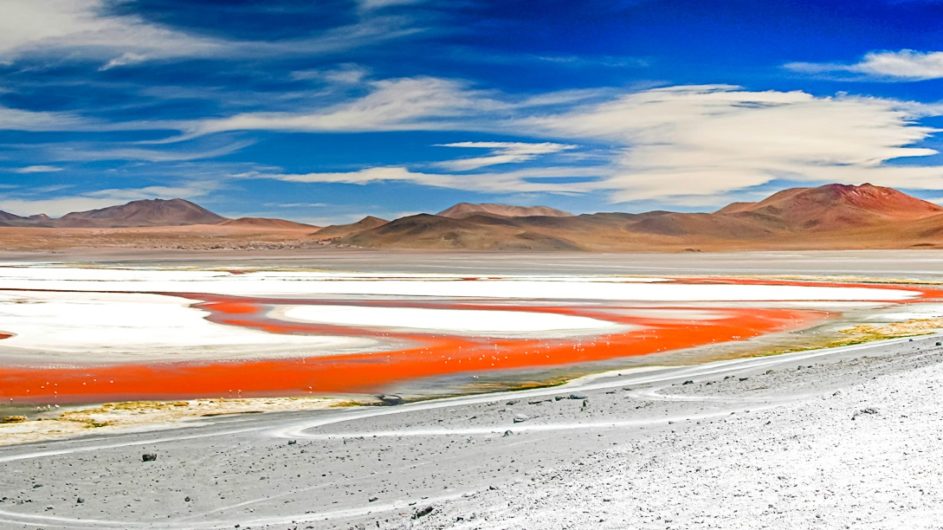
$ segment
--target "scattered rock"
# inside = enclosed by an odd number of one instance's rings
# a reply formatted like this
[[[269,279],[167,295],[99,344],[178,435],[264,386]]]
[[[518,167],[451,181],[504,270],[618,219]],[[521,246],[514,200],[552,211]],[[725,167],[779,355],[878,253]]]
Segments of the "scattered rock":
[[[692,380],[685,380],[682,384],[682,386],[686,385],[690,385],[694,383],[694,381]]]
[[[851,420],[855,420],[858,416],[867,414],[868,415],[873,415],[878,414],[878,409],[871,407],[867,407],[857,411],[852,415]]]
[[[79,497],[76,499],[76,503],[79,504],[84,504],[85,500],[83,499],[85,498]]]
[[[3,416],[0,420],[0,424],[22,423],[27,421],[27,417],[20,415],[12,415],[8,416]]]
[[[142,461],[145,462],[151,462],[156,461],[157,457],[157,454],[151,453],[146,453],[142,455]]]
[[[378,396],[378,399],[385,405],[391,406],[394,405],[399,405],[404,402],[404,398],[397,394],[383,394]]]
[[[587,398],[588,397],[584,394],[580,393],[573,393],[569,395],[569,399],[576,400],[586,400]]]
[[[369,499],[368,497],[368,502],[372,503],[378,500],[378,497],[370,497]]]
[[[530,419],[527,415],[522,414],[518,414],[513,417],[513,422],[516,423],[521,423],[526,421]]]
[[[287,443],[287,445],[295,445],[297,444],[297,440],[289,440]]]
[[[503,437],[508,437],[514,434],[513,433],[511,430],[507,430],[503,433]]]
[[[432,506],[428,506],[418,511],[413,514],[412,519],[418,519],[422,517],[426,516],[432,513],[434,509]]]

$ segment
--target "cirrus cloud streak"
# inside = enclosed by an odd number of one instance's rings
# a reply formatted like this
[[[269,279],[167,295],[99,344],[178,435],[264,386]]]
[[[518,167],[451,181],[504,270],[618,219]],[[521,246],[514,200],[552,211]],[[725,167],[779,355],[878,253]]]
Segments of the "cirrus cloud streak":
[[[865,54],[860,61],[852,64],[796,62],[785,64],[786,68],[796,72],[814,74],[825,74],[843,73],[858,74],[869,79],[878,79],[892,81],[918,81],[943,78],[943,52],[938,51],[924,52],[907,49],[896,51],[876,51]]]

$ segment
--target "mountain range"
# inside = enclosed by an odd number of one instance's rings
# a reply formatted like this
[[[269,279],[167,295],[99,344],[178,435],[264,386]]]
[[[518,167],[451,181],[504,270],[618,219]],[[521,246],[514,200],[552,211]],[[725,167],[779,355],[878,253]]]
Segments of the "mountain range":
[[[160,199],[139,200],[119,205],[99,209],[69,213],[59,218],[51,218],[44,214],[35,215],[24,217],[0,211],[0,226],[74,228],[114,228],[205,225],[248,226],[289,229],[307,229],[318,228],[311,225],[278,219],[247,217],[236,219],[230,219],[217,214],[189,201],[177,198],[168,200]]]
[[[813,188],[794,188],[780,191],[760,201],[735,203],[710,213],[684,213],[665,211],[638,213],[611,212],[575,215],[548,207],[461,203],[435,214],[417,214],[390,220],[369,216],[355,223],[320,227],[278,219],[252,218],[228,219],[185,200],[145,200],[91,211],[70,213],[56,220],[43,215],[22,217],[0,211],[0,227],[92,228],[121,230],[133,227],[173,227],[198,235],[201,231],[244,230],[253,232],[279,231],[279,241],[290,240],[293,247],[313,245],[383,249],[460,250],[530,250],[617,251],[640,250],[697,251],[701,250],[902,248],[943,247],[943,207],[893,189],[869,184],[857,185],[832,184]]]

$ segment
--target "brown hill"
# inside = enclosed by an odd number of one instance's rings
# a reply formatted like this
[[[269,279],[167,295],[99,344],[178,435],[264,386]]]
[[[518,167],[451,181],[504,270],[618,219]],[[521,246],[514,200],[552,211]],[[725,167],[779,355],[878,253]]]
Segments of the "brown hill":
[[[103,209],[69,214],[57,220],[40,215],[25,217],[0,211],[0,239],[6,248],[30,249],[117,246],[132,248],[189,249],[238,249],[263,250],[331,245],[386,249],[525,251],[538,250],[647,251],[795,249],[943,248],[943,208],[893,189],[866,184],[858,186],[836,185],[784,190],[758,202],[732,204],[713,213],[685,213],[658,211],[637,214],[616,212],[574,215],[518,215],[531,210],[503,205],[498,209],[474,205],[453,209],[449,216],[420,214],[389,221],[369,216],[353,224],[329,226],[312,233],[312,226],[275,219],[245,218],[229,220],[182,199],[139,201]]]
[[[274,218],[245,217],[234,219],[229,219],[217,224],[224,226],[254,228],[284,230],[314,229],[319,227],[312,225]]]
[[[457,219],[427,214],[420,214],[397,219],[377,228],[365,231],[340,240],[343,244],[369,248],[440,249],[495,250],[579,250],[580,246],[570,241],[550,234],[530,231],[518,225],[512,219],[500,219],[488,216],[465,219]]]
[[[0,226],[20,227],[31,226],[52,226],[52,221],[47,215],[43,214],[33,215],[25,217],[9,213],[4,211],[0,211]]]
[[[227,219],[191,202],[181,199],[152,199],[133,201],[122,205],[87,211],[69,213],[55,221],[55,226],[66,227],[110,227],[177,226],[181,225],[216,224],[226,221]]]
[[[783,190],[757,203],[734,203],[718,211],[717,214],[725,214],[749,216],[780,223],[792,229],[827,231],[844,228],[855,228],[867,225],[922,218],[943,212],[943,207],[908,195],[894,189],[866,184],[858,186],[837,184],[831,184],[815,188],[799,188]]]
[[[714,213],[682,213],[658,211],[639,214],[605,213],[570,216],[497,216],[490,212],[471,212],[459,218],[428,215],[412,216],[395,220],[382,227],[339,239],[339,244],[373,248],[508,250],[547,250],[576,249],[596,251],[658,250],[733,250],[791,248],[894,248],[943,246],[943,208],[892,189],[867,184],[855,186],[833,184],[820,187],[784,190],[756,203],[735,203]]]
[[[362,219],[354,223],[339,225],[330,225],[322,228],[312,235],[318,239],[330,239],[350,236],[368,230],[383,226],[390,221],[372,216],[367,216]]]
[[[29,219],[25,217],[20,216],[3,211],[0,211],[0,226],[18,226],[24,223],[28,223]]]
[[[473,215],[482,214],[505,217],[524,217],[535,216],[558,217],[569,217],[573,214],[564,211],[544,206],[535,206],[529,207],[490,203],[471,203],[463,202],[454,205],[436,214],[441,217],[458,218],[464,218]]]

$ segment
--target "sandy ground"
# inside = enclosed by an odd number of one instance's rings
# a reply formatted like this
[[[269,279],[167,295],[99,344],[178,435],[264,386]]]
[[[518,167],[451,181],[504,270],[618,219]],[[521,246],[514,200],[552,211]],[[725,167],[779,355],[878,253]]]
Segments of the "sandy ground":
[[[202,399],[171,401],[116,402],[90,406],[54,407],[38,413],[25,406],[19,411],[0,417],[0,446],[39,442],[87,436],[92,433],[97,436],[106,436],[124,433],[176,428],[190,426],[207,418],[229,415],[258,414],[288,411],[318,410],[334,407],[343,407],[376,402],[372,396],[364,396],[354,400],[349,398],[301,397],[234,399]]]
[[[663,368],[583,379],[562,387],[428,401],[404,405],[211,418],[187,428],[0,448],[0,526],[7,528],[420,528],[934,528],[941,516],[943,456],[939,433],[943,423],[936,396],[943,383],[943,353],[938,336],[683,367]],[[144,453],[157,455],[154,462],[142,462]]]

